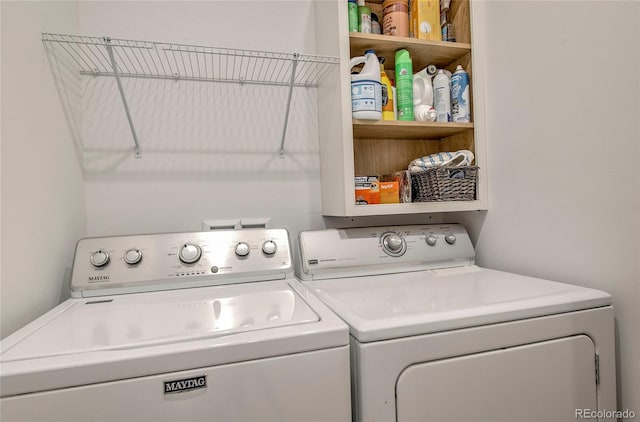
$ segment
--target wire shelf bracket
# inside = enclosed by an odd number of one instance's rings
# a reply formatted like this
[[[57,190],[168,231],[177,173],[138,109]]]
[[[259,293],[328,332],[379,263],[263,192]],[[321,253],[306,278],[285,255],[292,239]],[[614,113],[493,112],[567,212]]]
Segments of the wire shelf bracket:
[[[119,74],[118,67],[114,56],[113,49],[110,38],[106,37],[105,40],[105,46],[107,50],[113,71],[113,75],[115,78],[118,88],[123,104],[124,109],[132,135],[135,144],[134,153],[135,158],[141,158],[141,153],[138,138],[128,105],[122,84]]]
[[[293,91],[295,87],[317,87],[318,82],[328,70],[340,62],[337,57],[204,46],[87,36],[46,33],[42,33],[42,42],[47,46],[57,46],[58,50],[69,56],[78,68],[81,75],[102,76],[115,78],[134,142],[134,153],[136,158],[141,157],[141,148],[122,83],[122,78],[142,78],[227,83],[266,85],[288,87],[288,94],[279,154],[282,159],[285,153],[284,147]]]

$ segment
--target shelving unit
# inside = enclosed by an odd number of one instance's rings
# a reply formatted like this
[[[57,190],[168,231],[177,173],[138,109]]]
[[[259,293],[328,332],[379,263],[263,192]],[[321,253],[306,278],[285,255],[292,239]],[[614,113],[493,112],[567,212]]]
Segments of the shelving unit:
[[[432,63],[439,67],[444,67],[452,62],[461,58],[471,53],[471,44],[462,42],[455,43],[424,40],[419,40],[414,38],[396,37],[392,37],[383,35],[356,33],[349,33],[350,47],[350,53],[352,57],[360,55],[368,49],[375,49],[376,54],[387,59],[385,63],[385,68],[393,69],[395,66],[395,53],[400,45],[412,52],[413,69],[421,69]]]
[[[484,95],[482,24],[482,5],[468,0],[452,0],[450,14],[456,29],[457,42],[428,41],[411,38],[355,33],[348,32],[348,20],[346,9],[333,2],[316,2],[316,25],[322,33],[316,36],[316,51],[323,54],[336,54],[341,58],[340,77],[320,82],[319,97],[322,182],[322,214],[328,216],[358,216],[425,213],[487,209],[487,179],[483,101]],[[459,63],[469,74],[471,82],[472,123],[453,123],[352,120],[351,115],[350,82],[348,63],[350,58],[363,55],[367,49],[373,49],[378,57],[385,57],[385,70],[390,78],[394,78],[395,52],[400,49],[407,49],[412,59],[414,73],[432,64],[453,72]],[[404,170],[413,159],[434,153],[469,149],[475,153],[475,164],[480,167],[476,201],[428,202],[370,205],[355,205],[354,176],[384,175]],[[318,26],[328,21],[331,25]]]
[[[288,87],[289,91],[280,146],[280,155],[284,157],[284,146],[293,87],[317,87],[318,82],[329,69],[339,63],[338,57],[250,50],[133,40],[47,33],[42,33],[42,39],[46,51],[53,63],[68,59],[73,63],[80,75],[99,77],[115,77],[134,141],[136,158],[141,156],[140,146],[132,117],[129,111],[127,99],[120,78],[142,78],[221,83],[268,85]]]
[[[449,123],[429,122],[407,121],[388,121],[390,120],[369,121],[353,120],[353,127],[354,139],[390,139],[394,138],[403,139],[409,139],[442,138],[458,134],[462,134],[473,129],[473,123]]]

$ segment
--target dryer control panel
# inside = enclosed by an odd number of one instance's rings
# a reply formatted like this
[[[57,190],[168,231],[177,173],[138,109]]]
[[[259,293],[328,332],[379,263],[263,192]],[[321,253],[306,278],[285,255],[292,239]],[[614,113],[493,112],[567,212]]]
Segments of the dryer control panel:
[[[74,297],[103,295],[233,283],[281,279],[292,273],[292,262],[288,232],[284,229],[243,229],[215,231],[87,238],[77,242],[70,286]]]
[[[417,225],[318,230],[302,232],[300,236],[300,266],[296,270],[297,276],[304,280],[383,274],[472,265],[475,259],[474,249],[468,234],[463,226],[455,224],[439,224],[435,225]]]

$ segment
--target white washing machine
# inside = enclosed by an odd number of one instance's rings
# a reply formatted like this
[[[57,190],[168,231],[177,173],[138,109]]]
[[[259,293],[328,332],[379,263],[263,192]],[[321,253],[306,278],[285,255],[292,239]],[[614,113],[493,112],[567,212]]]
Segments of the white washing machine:
[[[415,225],[407,226],[336,229],[301,232],[300,237],[300,268],[296,268],[297,277],[350,326],[352,363],[352,389],[354,421],[510,421],[576,421],[583,415],[611,415],[616,406],[613,308],[610,295],[601,291],[477,267],[474,263],[475,253],[466,230],[458,225]]]
[[[347,326],[294,279],[288,233],[282,229],[250,229],[197,233],[181,233],[82,239],[77,245],[71,281],[73,297],[0,342],[0,413],[3,421],[198,421],[346,421],[351,419],[349,374],[349,339]]]

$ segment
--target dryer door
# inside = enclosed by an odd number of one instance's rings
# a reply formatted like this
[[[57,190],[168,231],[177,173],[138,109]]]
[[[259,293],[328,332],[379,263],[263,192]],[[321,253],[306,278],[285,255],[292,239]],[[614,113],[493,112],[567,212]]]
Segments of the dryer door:
[[[404,370],[398,379],[396,390],[397,421],[531,421],[576,421],[577,408],[597,410],[595,347],[591,339],[584,334],[565,338],[413,365]]]

